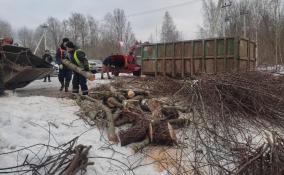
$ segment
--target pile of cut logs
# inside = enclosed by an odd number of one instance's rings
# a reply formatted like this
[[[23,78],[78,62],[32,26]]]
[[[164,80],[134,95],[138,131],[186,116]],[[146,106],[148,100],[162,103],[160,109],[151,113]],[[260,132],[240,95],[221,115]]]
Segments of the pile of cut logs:
[[[101,120],[102,118],[106,120],[108,131],[108,139],[113,142],[120,142],[122,147],[132,143],[141,142],[141,143],[133,145],[133,149],[137,151],[149,144],[160,145],[174,145],[176,142],[176,134],[175,130],[181,128],[189,126],[189,119],[180,117],[180,113],[187,113],[189,109],[179,106],[170,106],[166,104],[159,99],[151,97],[150,93],[146,91],[129,89],[117,89],[110,85],[104,85],[90,92],[89,96],[77,96],[77,102],[88,118],[88,120],[97,121]],[[118,132],[114,131],[118,128]],[[124,129],[119,129],[123,126]],[[125,129],[124,124],[127,128]]]

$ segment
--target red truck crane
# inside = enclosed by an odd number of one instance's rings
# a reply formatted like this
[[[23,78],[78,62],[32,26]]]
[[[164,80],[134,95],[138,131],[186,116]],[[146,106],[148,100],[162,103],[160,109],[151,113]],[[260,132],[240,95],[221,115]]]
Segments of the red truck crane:
[[[140,76],[141,74],[141,65],[137,64],[137,58],[135,52],[140,46],[138,42],[136,42],[133,46],[129,48],[128,54],[124,55],[111,55],[113,61],[118,60],[119,60],[125,63],[123,64],[125,65],[112,67],[110,69],[110,73],[111,71],[113,75],[118,76],[119,76],[119,73],[133,73],[134,76]]]

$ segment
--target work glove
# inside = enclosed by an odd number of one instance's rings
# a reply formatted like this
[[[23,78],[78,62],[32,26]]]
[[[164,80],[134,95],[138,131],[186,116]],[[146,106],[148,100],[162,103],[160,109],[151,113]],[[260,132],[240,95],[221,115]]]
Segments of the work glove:
[[[61,70],[63,69],[63,65],[61,63],[59,66],[60,71]]]
[[[85,71],[89,71],[90,69],[88,61],[85,59],[83,63],[84,67],[84,69]]]

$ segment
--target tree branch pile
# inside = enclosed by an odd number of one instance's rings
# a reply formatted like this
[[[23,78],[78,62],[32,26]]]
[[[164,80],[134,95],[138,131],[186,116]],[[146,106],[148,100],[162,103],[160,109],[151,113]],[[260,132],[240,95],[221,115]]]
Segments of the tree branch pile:
[[[13,167],[8,167],[0,168],[0,174],[24,174],[28,173],[35,174],[55,174],[70,175],[74,175],[79,172],[83,175],[87,170],[87,166],[95,164],[89,161],[88,156],[87,158],[91,146],[87,146],[81,145],[75,146],[76,140],[77,142],[78,136],[67,143],[60,146],[56,147],[49,145],[39,144],[28,147],[18,150],[10,152],[5,153],[1,153],[0,156],[3,156],[9,154],[21,154],[26,151],[32,151],[31,154],[27,154],[23,162],[17,162],[17,165]],[[42,150],[47,149],[44,155],[39,155],[39,151],[36,155],[31,149],[37,149],[38,146]],[[46,154],[49,153],[54,152],[54,154]]]
[[[281,174],[284,161],[282,158],[276,158],[272,155],[277,154],[284,151],[284,147],[282,146],[284,123],[284,78],[270,74],[266,74],[258,72],[251,72],[244,74],[224,74],[213,76],[208,76],[204,75],[195,81],[187,81],[181,82],[182,88],[175,94],[179,99],[183,99],[184,105],[190,107],[192,115],[191,121],[192,127],[191,133],[184,133],[194,143],[193,145],[185,144],[195,150],[194,156],[190,160],[194,172],[204,174],[215,174],[212,172],[218,172],[224,174]],[[279,133],[277,143],[280,146],[275,150],[275,143],[267,141],[266,132],[273,133]],[[262,158],[269,156],[271,157],[269,161],[263,159],[261,167],[258,161]],[[251,157],[257,157],[252,162]],[[235,168],[247,165],[237,170]],[[269,168],[272,163],[274,168]]]
[[[271,163],[264,161],[262,167],[250,163],[250,157],[259,153],[260,148],[263,149],[263,144],[268,145],[268,149],[263,153],[263,156],[274,154],[269,152],[271,145],[267,140],[266,132],[271,133],[278,133],[279,138],[283,139],[284,109],[284,77],[258,72],[249,72],[251,73],[239,74],[235,73],[231,74],[223,74],[212,76],[203,75],[200,77],[195,77],[195,80],[190,79],[186,80],[175,80],[167,78],[159,78],[154,81],[152,79],[138,80],[132,82],[136,88],[140,87],[145,90],[150,91],[152,96],[161,97],[168,97],[168,104],[177,106],[179,105],[184,107],[191,123],[190,128],[182,131],[181,136],[178,140],[178,146],[186,150],[183,157],[179,158],[179,162],[187,162],[183,168],[177,167],[175,169],[183,169],[184,171],[172,173],[182,174],[185,172],[193,172],[197,174],[233,174],[237,173],[245,175],[247,170],[253,167],[254,172],[251,171],[250,174],[260,174],[261,170],[265,174],[281,174],[280,171],[276,172],[271,169],[264,170],[263,167],[269,167]],[[274,169],[280,170],[283,165],[283,159],[278,159],[279,164],[274,164]],[[239,168],[247,163],[250,168],[238,172]],[[278,152],[282,152],[284,147],[280,146]],[[241,158],[245,155],[245,159]]]
[[[107,120],[108,125],[120,130],[114,133],[123,146],[133,143],[132,148],[137,152],[150,144],[155,145],[174,145],[182,151],[180,158],[174,158],[176,167],[172,174],[185,174],[189,172],[201,174],[281,174],[283,165],[282,153],[284,149],[282,145],[284,124],[284,77],[256,72],[251,72],[244,74],[223,74],[212,76],[203,75],[194,79],[182,80],[176,80],[168,78],[149,78],[126,80],[121,80],[117,83],[96,89],[90,94],[91,98],[99,101],[111,111],[112,120]],[[266,133],[273,133],[275,139],[269,139]],[[124,129],[120,129],[122,125]]]
[[[175,129],[189,126],[189,120],[180,118],[179,111],[183,108],[176,106],[169,106],[155,98],[150,97],[150,92],[139,89],[116,88],[111,85],[104,85],[91,92],[89,96],[76,96],[77,101],[85,115],[89,117],[86,119],[90,124],[90,120],[96,122],[98,118],[102,118],[106,121],[108,130],[108,137],[111,142],[120,142],[122,147],[134,143],[149,140],[149,144],[160,145],[174,145],[176,141]],[[97,111],[103,110],[103,117]],[[118,131],[115,131],[121,127],[125,128]],[[126,130],[124,125],[128,124]]]
[[[242,156],[239,157],[240,162],[238,163],[240,164],[236,169],[234,174],[272,174],[279,175],[284,173],[284,142],[283,138],[275,133],[274,132],[271,136],[267,137],[267,142],[259,147],[253,152],[247,151],[245,149],[241,150],[236,150],[243,153],[238,154]],[[242,154],[246,152],[249,154]]]
[[[205,76],[200,79],[197,85],[190,89],[184,94],[191,100],[193,100],[191,108],[192,107],[199,111],[205,110],[209,113],[219,118],[225,117],[229,119],[231,118],[244,119],[256,123],[265,125],[266,122],[284,128],[284,77],[276,77],[271,74],[267,74],[252,72],[253,73],[239,74],[226,74],[214,76]]]

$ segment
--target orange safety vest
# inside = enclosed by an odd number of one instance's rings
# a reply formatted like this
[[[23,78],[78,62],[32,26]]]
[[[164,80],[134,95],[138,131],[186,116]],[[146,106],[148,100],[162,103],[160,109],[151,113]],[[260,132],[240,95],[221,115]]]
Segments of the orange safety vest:
[[[63,55],[64,51],[60,46],[59,50],[60,48],[60,63],[62,63]]]

